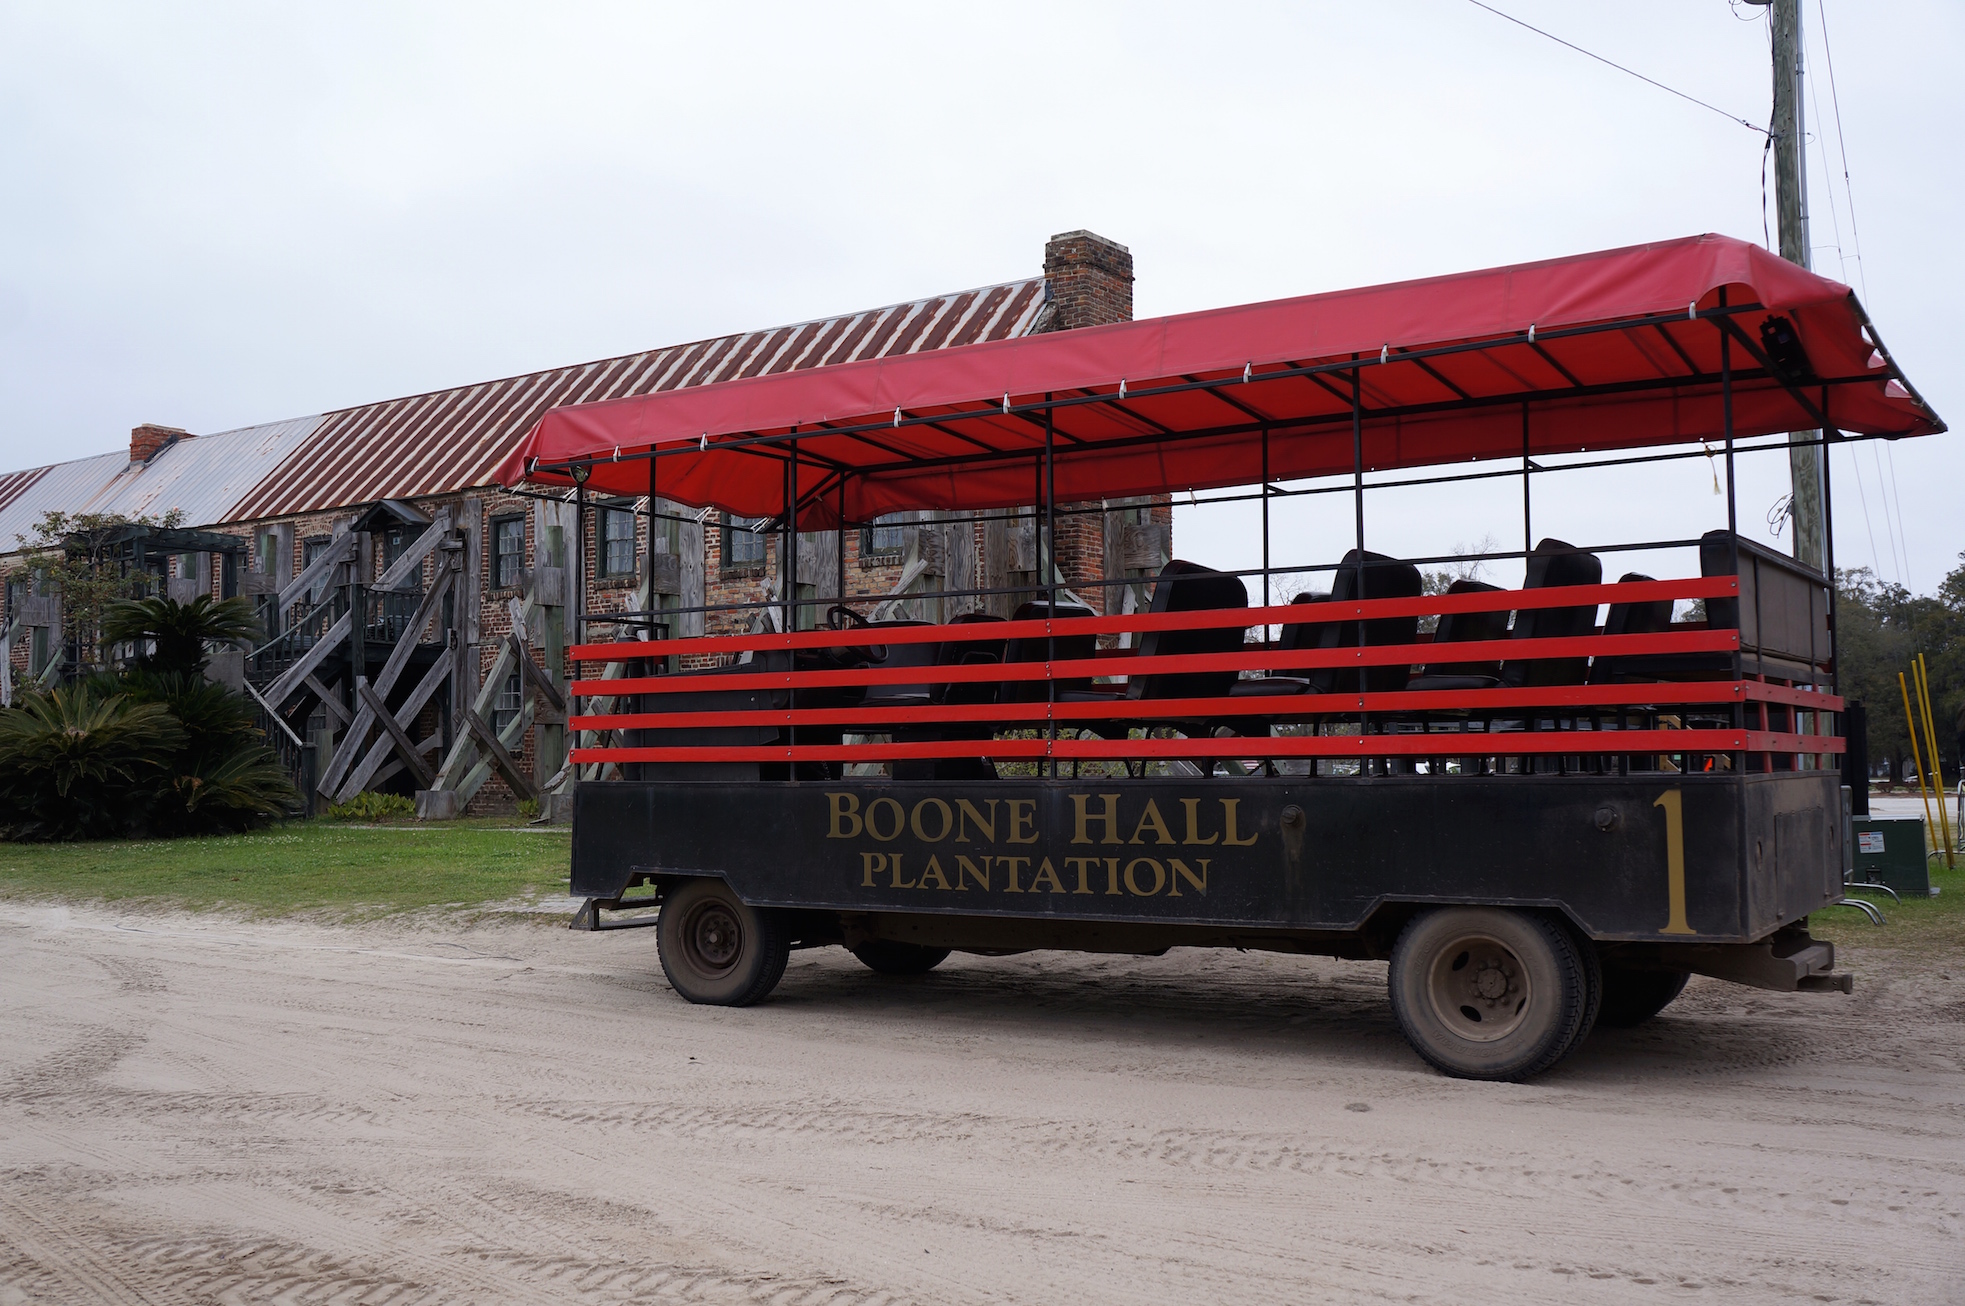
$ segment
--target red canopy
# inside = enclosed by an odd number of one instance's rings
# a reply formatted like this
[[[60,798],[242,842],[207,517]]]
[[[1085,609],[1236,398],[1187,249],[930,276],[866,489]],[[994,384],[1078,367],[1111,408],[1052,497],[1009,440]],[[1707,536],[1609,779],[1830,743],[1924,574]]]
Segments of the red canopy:
[[[1366,470],[1723,439],[1722,339],[1729,340],[1733,433],[1740,438],[1830,425],[1844,432],[1897,437],[1946,429],[1890,361],[1851,290],[1741,241],[1708,235],[1563,259],[792,372],[549,411],[494,475],[499,483],[573,484],[572,467],[585,463],[590,491],[641,496],[653,485],[662,497],[759,518],[783,511],[790,435],[796,434],[797,488],[805,528],[854,523],[899,510],[1009,507],[1037,502],[1047,416],[1054,424],[1054,492],[1061,503],[1259,482],[1266,434],[1269,475],[1276,479],[1347,473],[1354,467],[1352,386],[1355,373]]]

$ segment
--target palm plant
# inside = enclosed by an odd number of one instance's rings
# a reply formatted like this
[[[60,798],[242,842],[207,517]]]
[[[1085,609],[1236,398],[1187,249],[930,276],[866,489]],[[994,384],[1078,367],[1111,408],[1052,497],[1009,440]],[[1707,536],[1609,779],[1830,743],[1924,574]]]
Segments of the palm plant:
[[[164,704],[137,702],[122,694],[102,695],[94,685],[80,685],[25,696],[15,707],[0,712],[0,823],[13,838],[44,839],[103,838],[122,833],[136,825],[147,812],[149,792],[186,734]]]
[[[196,674],[208,665],[207,644],[233,643],[249,645],[264,635],[264,625],[249,599],[237,598],[215,601],[208,595],[200,595],[185,604],[163,596],[124,600],[112,604],[104,611],[100,635],[102,644],[129,643],[148,650],[135,658],[136,667],[151,672]]]

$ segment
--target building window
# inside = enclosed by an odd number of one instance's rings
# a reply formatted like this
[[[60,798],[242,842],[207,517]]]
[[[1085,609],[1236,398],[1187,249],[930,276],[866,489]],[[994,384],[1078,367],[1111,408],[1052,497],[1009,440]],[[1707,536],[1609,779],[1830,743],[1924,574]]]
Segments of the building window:
[[[632,576],[635,570],[636,538],[635,514],[630,509],[609,507],[599,510],[597,574],[602,577]]]
[[[755,529],[767,519],[743,517],[726,514],[722,521],[722,564],[727,567],[762,566],[766,560],[766,537]]]
[[[221,599],[230,599],[238,596],[241,588],[241,557],[239,553],[229,551],[221,554]]]
[[[0,620],[10,623],[20,617],[22,607],[29,592],[29,580],[23,575],[17,575],[6,582],[6,606],[4,616],[0,616]]]
[[[905,514],[891,514],[877,518],[861,532],[860,549],[863,558],[879,555],[898,555],[905,551]]]
[[[181,579],[192,579],[198,576],[197,553],[181,553],[176,556],[176,576]]]
[[[49,661],[49,628],[44,626],[30,627],[30,642],[29,675],[38,678],[45,670]]]
[[[492,587],[502,589],[515,588],[519,585],[524,553],[524,517],[519,515],[493,518],[491,522],[492,548]]]
[[[495,734],[502,735],[507,726],[520,715],[522,708],[522,686],[521,673],[515,670],[507,678],[501,688],[494,705],[491,725]]]
[[[272,575],[276,573],[277,534],[272,530],[266,529],[255,533],[256,570],[261,574]]]

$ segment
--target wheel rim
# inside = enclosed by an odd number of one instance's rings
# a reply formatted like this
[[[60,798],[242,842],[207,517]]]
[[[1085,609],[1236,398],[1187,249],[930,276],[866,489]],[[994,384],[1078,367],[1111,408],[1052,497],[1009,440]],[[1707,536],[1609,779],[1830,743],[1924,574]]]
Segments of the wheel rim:
[[[1474,1042],[1495,1042],[1518,1030],[1526,1018],[1532,994],[1527,968],[1513,951],[1500,941],[1485,935],[1467,935],[1440,948],[1430,972],[1428,990],[1433,1010],[1443,1025],[1458,1036]]]
[[[742,928],[736,916],[725,904],[711,902],[699,905],[688,915],[681,933],[684,951],[693,969],[708,977],[720,977],[734,969],[743,948]]]

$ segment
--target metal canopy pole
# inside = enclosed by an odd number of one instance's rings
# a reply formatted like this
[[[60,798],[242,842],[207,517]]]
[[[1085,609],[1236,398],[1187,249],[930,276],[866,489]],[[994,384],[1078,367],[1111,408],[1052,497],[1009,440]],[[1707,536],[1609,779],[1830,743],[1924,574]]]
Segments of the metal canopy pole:
[[[1044,514],[1040,530],[1038,558],[1043,569],[1047,601],[1047,632],[1057,619],[1056,573],[1054,447],[1055,441],[1054,408],[1049,406],[1053,395],[1046,393],[1045,434],[1042,463],[1043,481],[1042,491]],[[1057,762],[1054,749],[1057,736],[1055,711],[1047,712],[1047,736],[1051,744],[1049,766],[1050,778],[1057,779]],[[1054,708],[1056,701],[1056,682],[1046,665],[1047,702]],[[1054,662],[1056,657],[1054,633],[1047,633],[1047,663]]]
[[[781,573],[783,609],[783,628],[786,634],[796,630],[797,538],[797,475],[798,441],[794,439],[788,443],[789,456],[784,467],[784,532],[781,544]]]
[[[1268,607],[1271,602],[1270,470],[1269,465],[1269,431],[1266,427],[1261,434],[1261,462],[1262,492],[1261,496],[1263,592],[1261,606]],[[1268,637],[1266,628],[1264,635],[1265,643]]]
[[[1365,599],[1365,531],[1362,444],[1361,367],[1354,365],[1351,371],[1351,398],[1354,465],[1354,485],[1355,547],[1357,551],[1357,584],[1354,598],[1361,602]],[[1368,673],[1364,665],[1359,665],[1358,688],[1362,695],[1366,690]],[[1361,619],[1358,624],[1359,647],[1363,648],[1365,640],[1365,622]],[[1361,713],[1360,721],[1361,733],[1365,732],[1365,720]]]
[[[837,590],[836,603],[842,607],[846,604],[846,566],[845,557],[847,530],[846,517],[846,478],[842,473],[838,487],[836,570]],[[845,620],[843,614],[840,619],[842,626]]]
[[[1533,468],[1531,458],[1530,413],[1528,401],[1524,400],[1521,408],[1522,426],[1522,498],[1524,529],[1524,554],[1532,553],[1534,546],[1531,509],[1531,475]]]

